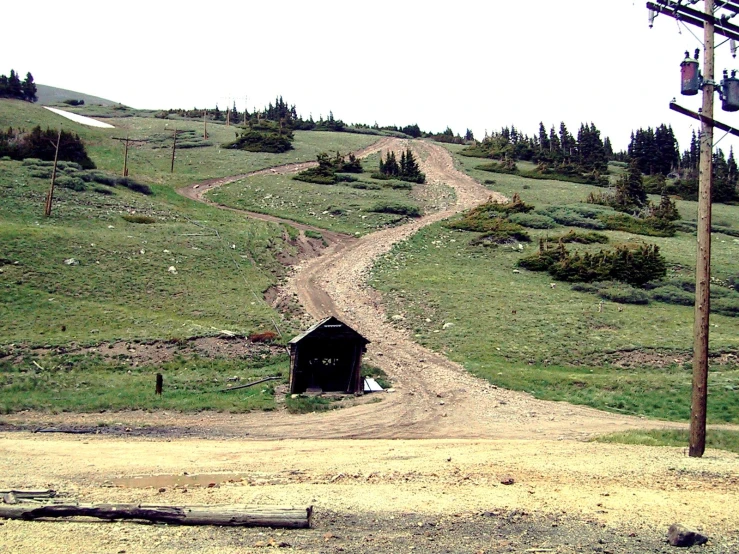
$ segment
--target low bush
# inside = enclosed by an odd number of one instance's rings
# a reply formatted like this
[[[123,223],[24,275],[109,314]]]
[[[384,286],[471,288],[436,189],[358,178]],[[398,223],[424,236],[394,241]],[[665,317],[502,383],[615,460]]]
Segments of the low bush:
[[[522,226],[505,219],[495,219],[484,234],[470,242],[471,245],[493,246],[508,243],[512,241],[523,242],[531,242],[530,237],[523,228]]]
[[[638,218],[622,213],[616,214],[602,214],[597,217],[604,224],[607,229],[627,232],[647,236],[666,237],[670,237],[674,236],[676,231],[675,227],[670,221],[656,217]]]
[[[627,284],[619,282],[604,282],[598,284],[597,293],[603,299],[618,303],[629,304],[645,305],[649,303],[649,295],[643,290],[635,288]]]
[[[510,221],[525,227],[536,229],[550,229],[556,227],[557,223],[551,217],[544,215],[533,213],[517,213],[511,215],[509,218]]]
[[[103,186],[96,186],[92,188],[94,192],[105,195],[113,195],[115,194],[113,190],[109,188],[107,188]]]
[[[348,185],[353,188],[365,190],[381,190],[382,186],[378,184],[361,181],[357,181]]]
[[[409,182],[397,181],[394,180],[383,183],[382,187],[390,188],[396,190],[412,190],[412,184]]]
[[[307,238],[320,240],[323,239],[323,235],[319,232],[308,229],[304,233]]]
[[[374,205],[369,211],[379,213],[385,213],[401,215],[409,217],[421,217],[420,209],[416,206],[392,202],[381,202]]]
[[[152,224],[156,223],[156,219],[148,216],[139,215],[133,214],[126,214],[121,216],[124,220],[131,223],[140,224]]]
[[[594,219],[595,215],[585,215],[582,209],[577,209],[572,206],[549,206],[536,212],[549,217],[559,224],[565,226],[578,227],[587,229],[600,230],[606,229],[606,225],[598,219]]]
[[[293,137],[291,130],[281,134],[277,132],[266,132],[253,130],[249,130],[241,134],[236,140],[222,145],[223,148],[230,149],[238,149],[253,152],[283,153],[293,149],[292,143]]]
[[[55,182],[56,186],[60,187],[65,188],[79,192],[86,190],[86,186],[85,182],[81,179],[77,177],[66,175],[56,176]]]
[[[593,232],[589,232],[585,233],[572,230],[563,235],[547,238],[547,242],[551,244],[562,243],[595,244],[597,243],[602,244],[606,244],[610,241],[607,236],[601,233]]]
[[[537,254],[519,260],[518,266],[534,271],[547,271],[557,280],[573,282],[618,281],[637,286],[641,286],[648,282],[664,277],[666,273],[666,263],[657,245],[636,245],[628,244],[618,245],[612,250],[602,250],[594,254],[586,253],[582,255],[578,252],[570,253],[561,242],[555,247],[548,246],[547,242],[542,240]]]

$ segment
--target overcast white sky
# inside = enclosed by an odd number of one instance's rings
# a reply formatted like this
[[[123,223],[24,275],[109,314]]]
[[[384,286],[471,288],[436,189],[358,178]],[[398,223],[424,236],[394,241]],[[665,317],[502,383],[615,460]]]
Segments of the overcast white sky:
[[[543,120],[547,128],[563,119],[574,135],[581,122],[593,121],[618,149],[626,147],[632,128],[672,123],[683,149],[696,122],[668,110],[668,103],[675,95],[682,105],[698,110],[700,99],[679,96],[679,65],[687,48],[692,52],[700,43],[674,20],[662,15],[649,30],[645,0],[558,0],[436,2],[411,0],[363,2],[320,0],[173,2],[130,0],[125,1],[11,2],[1,7],[4,46],[0,52],[0,73],[31,71],[37,82],[108,98],[138,108],[226,106],[233,97],[241,110],[246,95],[249,107],[262,107],[280,94],[303,115],[326,116],[330,110],[343,121],[402,125],[417,122],[424,130],[441,131],[448,125],[461,134],[469,126],[478,138],[488,131],[512,124],[532,135]],[[731,60],[727,45],[717,50],[717,70],[739,66],[739,60]],[[739,127],[739,115],[718,111],[716,118]],[[720,144],[726,151],[733,140],[730,136]]]

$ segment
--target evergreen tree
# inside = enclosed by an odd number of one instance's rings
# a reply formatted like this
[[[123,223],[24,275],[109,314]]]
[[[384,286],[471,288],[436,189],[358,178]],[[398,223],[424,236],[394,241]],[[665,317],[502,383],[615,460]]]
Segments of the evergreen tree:
[[[629,165],[628,171],[620,177],[616,185],[615,196],[615,203],[622,208],[628,209],[631,208],[638,208],[646,205],[647,201],[647,194],[643,185],[642,172],[636,159],[632,159]]]
[[[28,72],[25,79],[22,84],[22,93],[24,99],[30,102],[35,102],[37,99],[37,88],[32,75],[30,72]]]

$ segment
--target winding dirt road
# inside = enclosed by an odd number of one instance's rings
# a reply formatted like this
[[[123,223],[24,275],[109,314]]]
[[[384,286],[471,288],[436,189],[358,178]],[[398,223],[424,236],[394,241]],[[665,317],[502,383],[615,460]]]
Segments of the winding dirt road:
[[[441,146],[430,142],[384,139],[356,154],[361,157],[374,152],[412,148],[429,183],[441,183],[454,189],[457,201],[451,206],[401,226],[385,229],[359,238],[320,230],[330,245],[321,255],[299,265],[282,290],[283,297],[296,295],[306,312],[315,319],[335,315],[357,329],[372,341],[368,349],[367,360],[387,372],[393,379],[395,392],[388,392],[381,403],[367,403],[344,410],[296,417],[285,414],[245,414],[253,438],[474,438],[585,438],[598,434],[633,428],[675,426],[669,424],[607,413],[562,402],[539,401],[527,394],[500,389],[472,376],[459,365],[413,342],[407,334],[389,324],[377,293],[367,286],[369,272],[375,261],[395,244],[408,238],[422,228],[492,198],[503,201],[504,197],[487,189],[455,168],[451,154]],[[196,184],[179,191],[188,198],[206,202],[205,193],[219,186],[255,175],[293,173],[315,164],[302,163],[282,166],[253,173]],[[261,214],[240,212],[262,220],[287,223],[303,231],[312,227]]]

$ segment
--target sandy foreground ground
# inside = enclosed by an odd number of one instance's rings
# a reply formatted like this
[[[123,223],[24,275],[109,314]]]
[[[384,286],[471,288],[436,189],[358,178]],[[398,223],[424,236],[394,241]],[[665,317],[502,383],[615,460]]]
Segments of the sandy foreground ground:
[[[0,524],[0,542],[7,552],[219,552],[259,552],[271,547],[304,552],[392,552],[416,549],[422,552],[670,552],[663,538],[670,524],[678,521],[704,532],[712,539],[702,552],[739,552],[739,455],[711,449],[703,459],[688,458],[682,448],[635,447],[574,441],[508,440],[299,440],[275,441],[113,438],[109,437],[0,433],[0,488],[52,488],[80,502],[128,502],[150,504],[248,504],[314,507],[316,513],[313,530],[234,529],[78,521],[5,521]]]

